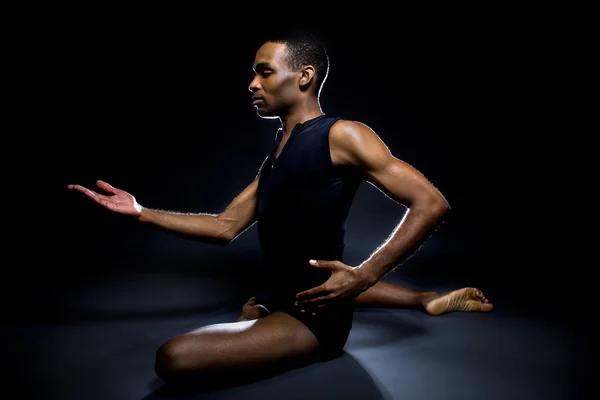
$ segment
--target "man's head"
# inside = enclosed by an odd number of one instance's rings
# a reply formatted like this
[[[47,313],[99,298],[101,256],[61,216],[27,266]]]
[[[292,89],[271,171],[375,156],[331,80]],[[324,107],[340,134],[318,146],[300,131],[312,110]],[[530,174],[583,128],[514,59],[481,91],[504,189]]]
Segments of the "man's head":
[[[266,117],[276,117],[286,113],[301,102],[305,100],[318,102],[320,92],[328,74],[329,62],[325,47],[315,36],[309,33],[297,33],[269,39],[258,49],[253,67],[255,75],[248,88],[254,93],[255,102],[259,115]]]

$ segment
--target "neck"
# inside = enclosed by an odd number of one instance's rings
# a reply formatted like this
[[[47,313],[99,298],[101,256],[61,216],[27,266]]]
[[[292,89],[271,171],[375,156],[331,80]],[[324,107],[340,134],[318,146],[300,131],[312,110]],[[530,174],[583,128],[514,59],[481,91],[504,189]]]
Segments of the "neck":
[[[294,127],[299,123],[303,123],[314,118],[324,115],[324,113],[317,102],[313,106],[309,107],[303,107],[299,109],[286,114],[285,116],[281,116],[280,119],[284,137],[288,136],[291,132]]]

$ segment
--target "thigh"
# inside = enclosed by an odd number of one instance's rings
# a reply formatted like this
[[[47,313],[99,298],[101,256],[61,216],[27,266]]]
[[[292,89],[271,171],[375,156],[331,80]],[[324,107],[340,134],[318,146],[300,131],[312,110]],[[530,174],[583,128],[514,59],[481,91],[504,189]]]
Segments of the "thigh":
[[[266,316],[255,320],[209,325],[181,335],[167,341],[157,352],[157,371],[161,377],[176,375],[191,375],[227,372],[244,372],[273,367],[288,368],[318,360],[319,356],[319,343],[313,333],[302,323],[288,314],[280,312],[274,312]]]

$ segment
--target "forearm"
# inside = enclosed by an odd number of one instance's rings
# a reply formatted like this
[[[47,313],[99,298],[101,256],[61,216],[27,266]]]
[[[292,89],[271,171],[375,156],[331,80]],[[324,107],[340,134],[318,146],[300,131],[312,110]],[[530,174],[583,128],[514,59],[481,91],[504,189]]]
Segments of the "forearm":
[[[442,222],[449,209],[444,203],[443,205],[433,207],[429,206],[411,208],[386,242],[379,247],[370,257],[358,266],[369,285],[372,286],[395,267],[403,262],[411,256],[431,235],[434,231]]]
[[[141,222],[150,223],[161,229],[189,239],[203,241],[218,244],[228,244],[235,236],[234,227],[234,223],[223,218],[218,214],[199,213],[195,214],[189,213],[181,213],[147,208],[143,208],[137,218]]]

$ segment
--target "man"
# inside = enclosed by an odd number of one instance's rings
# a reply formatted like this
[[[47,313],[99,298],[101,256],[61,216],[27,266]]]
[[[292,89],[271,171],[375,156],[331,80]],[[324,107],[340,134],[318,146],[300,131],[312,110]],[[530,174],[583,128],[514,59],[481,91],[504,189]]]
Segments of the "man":
[[[381,278],[418,248],[439,225],[450,208],[442,194],[416,169],[392,156],[386,146],[369,127],[361,123],[327,115],[321,109],[319,95],[328,73],[329,61],[325,48],[310,34],[265,41],[257,51],[253,67],[255,75],[249,86],[258,115],[264,118],[278,118],[281,123],[272,153],[266,158],[255,179],[219,214],[183,214],[145,208],[130,194],[101,181],[96,183],[108,196],[74,184],[67,187],[82,192],[106,208],[181,235],[214,243],[229,243],[257,221],[262,254],[268,275],[269,297],[259,303],[253,296],[244,306],[236,322],[206,326],[170,339],[157,350],[156,372],[165,382],[176,382],[221,376],[232,377],[267,368],[285,368],[338,356],[345,345],[352,323],[354,306],[421,307],[432,316],[454,311],[490,311],[493,307],[477,288],[464,288],[445,294],[418,292],[396,285],[381,282]],[[404,218],[387,241],[359,266],[350,266],[343,263],[344,225],[355,193],[361,181],[371,182],[392,198],[408,208]]]

